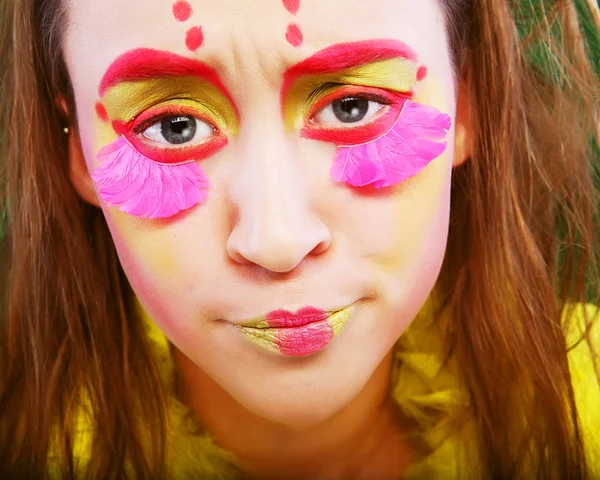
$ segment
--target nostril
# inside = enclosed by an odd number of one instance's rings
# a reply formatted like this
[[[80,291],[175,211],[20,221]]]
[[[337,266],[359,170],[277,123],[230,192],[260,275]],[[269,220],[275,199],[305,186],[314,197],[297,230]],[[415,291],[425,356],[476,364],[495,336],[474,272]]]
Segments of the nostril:
[[[241,253],[238,249],[233,247],[229,242],[226,248],[228,256],[236,263],[243,265],[247,265],[252,263],[248,258]]]
[[[310,251],[311,256],[312,255],[319,255],[327,251],[329,247],[330,242],[329,240],[325,240],[320,242]]]
[[[228,240],[226,249],[230,258],[240,265],[254,264],[272,272],[281,273],[286,273],[290,272],[300,265],[305,258],[310,255],[318,255],[324,253],[329,248],[329,237],[317,236],[315,231],[310,233],[304,230],[304,236],[298,231],[273,230],[258,232],[252,232],[239,228],[233,232]]]

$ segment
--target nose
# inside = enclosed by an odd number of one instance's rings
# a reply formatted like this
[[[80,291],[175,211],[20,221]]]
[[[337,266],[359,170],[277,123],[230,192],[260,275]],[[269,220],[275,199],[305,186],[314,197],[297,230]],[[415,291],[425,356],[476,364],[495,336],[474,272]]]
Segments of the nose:
[[[286,135],[279,111],[274,111],[269,122],[264,103],[262,107],[263,116],[261,122],[240,131],[236,143],[237,163],[239,167],[231,179],[230,193],[237,216],[227,241],[227,252],[232,259],[241,264],[254,264],[272,272],[285,273],[292,271],[308,256],[322,254],[328,249],[331,241],[330,231],[311,205],[311,187],[308,173],[302,164],[295,139]]]

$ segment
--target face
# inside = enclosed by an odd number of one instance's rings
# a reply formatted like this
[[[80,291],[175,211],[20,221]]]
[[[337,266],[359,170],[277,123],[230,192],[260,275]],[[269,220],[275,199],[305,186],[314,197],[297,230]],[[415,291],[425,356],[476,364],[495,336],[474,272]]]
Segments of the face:
[[[325,419],[349,403],[366,383],[430,295],[440,269],[447,239],[455,109],[455,92],[442,5],[436,0],[355,0],[242,2],[235,0],[176,2],[129,0],[73,0],[64,46],[75,95],[81,143],[86,165],[124,269],[144,309],[177,349],[240,403],[259,416],[284,423]]]

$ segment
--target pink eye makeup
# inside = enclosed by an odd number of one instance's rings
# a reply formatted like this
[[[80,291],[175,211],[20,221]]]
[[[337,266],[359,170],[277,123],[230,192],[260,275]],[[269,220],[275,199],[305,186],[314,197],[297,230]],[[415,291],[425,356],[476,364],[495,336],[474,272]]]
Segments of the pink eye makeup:
[[[214,70],[201,62],[167,52],[139,49],[120,55],[108,69],[99,86],[101,120],[110,123],[119,138],[99,151],[97,158],[99,166],[92,174],[102,200],[124,212],[143,218],[161,218],[170,217],[206,200],[209,181],[198,163],[216,154],[226,146],[239,127],[239,113],[230,95]],[[407,46],[394,40],[371,40],[331,46],[291,67],[284,75],[281,94],[282,108],[286,130],[299,132],[304,138],[334,144],[337,148],[331,171],[333,180],[355,186],[373,185],[377,188],[397,184],[416,174],[445,150],[450,118],[434,108],[412,101],[415,84],[427,77],[427,68],[418,62],[416,53]]]
[[[304,138],[331,143],[337,147],[331,171],[331,179],[357,187],[371,185],[377,188],[395,185],[417,174],[445,150],[447,133],[451,125],[450,117],[434,108],[413,101],[414,86],[427,77],[427,67],[419,63],[415,52],[403,43],[393,40],[370,40],[332,46],[293,66],[286,73],[281,95],[287,129],[299,128]]]
[[[127,124],[118,120],[113,121],[113,129],[122,136],[114,142],[100,151],[97,157],[101,165],[92,176],[103,199],[123,212],[143,218],[163,218],[170,217],[206,200],[210,183],[203,171],[195,162],[206,158],[215,153],[227,144],[227,139],[210,120],[193,108],[193,101],[185,100],[174,104],[162,105],[144,112]]]
[[[445,140],[447,131],[450,127],[450,117],[433,108],[411,101],[406,94],[385,91],[368,87],[362,88],[353,86],[342,88],[321,98],[315,105],[314,111],[302,132],[305,138],[333,143],[337,148],[331,172],[332,179],[357,187],[371,185],[377,188],[391,186],[414,176],[445,150],[446,144]]]
[[[417,174],[432,161],[443,153],[446,147],[446,136],[452,122],[449,116],[440,112],[433,107],[407,100],[397,119],[389,131],[380,137],[361,144],[351,145],[338,145],[330,175],[335,181],[344,182],[356,187],[372,185],[376,188],[387,187],[400,183]]]
[[[119,139],[100,151],[97,157],[101,166],[92,175],[103,200],[124,212],[142,218],[167,218],[206,200],[210,182],[197,162],[211,156],[227,144],[227,137],[203,114],[192,108],[193,101],[186,100],[149,109],[128,123],[117,120],[113,121],[113,127],[120,135]]]
[[[206,200],[209,187],[209,181],[202,169],[193,161],[184,164],[168,165],[155,162],[137,151],[123,135],[99,151],[97,158],[100,165],[91,175],[103,200],[124,212],[142,218],[167,218]]]
[[[237,132],[239,116],[231,97],[213,69],[199,61],[167,52],[148,49],[139,49],[124,53],[110,65],[100,83],[99,89],[103,110],[102,120],[110,122],[118,138],[97,153],[99,167],[91,174],[100,196],[106,203],[126,213],[143,218],[164,218],[171,217],[206,200],[210,183],[205,173],[198,163],[217,153],[228,144],[228,138]]]

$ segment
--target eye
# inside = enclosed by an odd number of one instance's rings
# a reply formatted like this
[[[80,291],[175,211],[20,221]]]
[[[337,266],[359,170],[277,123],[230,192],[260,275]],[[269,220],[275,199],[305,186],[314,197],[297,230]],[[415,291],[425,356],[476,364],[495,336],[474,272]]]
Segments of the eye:
[[[351,124],[360,122],[364,120],[370,120],[383,109],[387,106],[386,105],[363,97],[353,96],[336,99],[315,114],[314,118],[317,123],[334,124],[338,123]]]
[[[154,142],[165,145],[177,145],[193,143],[200,143],[209,138],[215,133],[215,128],[210,124],[203,120],[187,115],[174,115],[162,118],[147,128],[143,132],[143,136]]]

